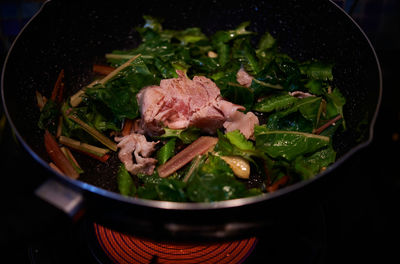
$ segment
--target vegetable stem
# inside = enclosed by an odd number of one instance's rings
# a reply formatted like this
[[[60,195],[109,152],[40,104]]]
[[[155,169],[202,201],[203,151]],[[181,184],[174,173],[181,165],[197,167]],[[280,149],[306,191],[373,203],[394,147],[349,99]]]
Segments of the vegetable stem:
[[[59,140],[61,144],[65,145],[76,150],[82,151],[83,152],[87,152],[100,157],[104,155],[110,151],[107,149],[101,148],[85,143],[63,136],[60,136]]]
[[[69,115],[68,117],[76,123],[83,129],[92,136],[104,145],[110,149],[114,151],[117,151],[117,144],[112,141],[108,138],[99,132],[99,131],[87,124],[76,116],[74,115]]]
[[[140,54],[137,55],[131,58],[123,64],[119,66],[119,67],[115,69],[102,79],[98,82],[101,84],[104,84],[114,77],[121,71],[127,67],[130,66],[131,63],[139,57],[142,55]]]
[[[126,136],[130,134],[134,125],[134,122],[136,122],[132,119],[125,118],[124,123],[124,124],[123,128],[121,132],[123,136]]]
[[[266,188],[268,192],[273,192],[277,190],[282,186],[286,184],[289,180],[289,177],[290,176],[286,175],[284,176],[275,182],[271,185]]]
[[[71,164],[74,168],[77,173],[80,174],[84,172],[69,149],[65,147],[61,147],[61,150],[70,162]]]
[[[92,87],[97,84],[103,84],[103,85],[115,76],[122,70],[127,67],[135,60],[142,55],[140,54],[137,55],[132,57],[126,62],[117,68],[108,73],[103,79],[94,81],[80,90],[78,92],[71,96],[70,101],[71,106],[74,107],[78,106],[82,101],[82,97],[85,92],[86,89]]]
[[[334,124],[335,122],[339,121],[342,117],[343,116],[339,114],[339,115],[325,123],[325,124],[318,128],[313,131],[313,134],[319,135],[321,133],[330,126]]]
[[[198,155],[193,159],[193,160],[191,165],[188,171],[185,175],[183,179],[183,182],[187,182],[197,169],[200,164],[204,159],[204,156]]]
[[[74,168],[70,162],[64,154],[53,137],[47,129],[45,132],[44,138],[45,148],[50,157],[57,167],[66,175],[74,179],[78,179],[79,175]]]
[[[55,84],[51,95],[51,99],[56,102],[60,103],[62,102],[62,98],[64,87],[63,78],[64,80],[64,69],[62,69],[59,74]]]
[[[254,78],[253,81],[260,85],[274,89],[281,90],[283,89],[283,86],[278,84],[276,84],[276,85],[260,81]]]
[[[160,177],[164,178],[170,175],[188,163],[194,158],[198,155],[204,154],[217,144],[218,138],[206,136],[202,136],[192,143],[161,166],[159,166],[157,170]]]

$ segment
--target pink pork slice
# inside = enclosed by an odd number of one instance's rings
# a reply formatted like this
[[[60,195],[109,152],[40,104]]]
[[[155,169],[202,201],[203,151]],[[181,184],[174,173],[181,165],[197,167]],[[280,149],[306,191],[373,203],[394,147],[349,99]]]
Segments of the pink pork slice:
[[[187,77],[184,72],[177,70],[178,78],[165,79],[160,82],[160,87],[156,85],[145,87],[137,94],[137,98],[142,118],[141,123],[142,128],[151,136],[160,135],[165,126],[172,129],[184,129],[193,126],[197,127],[211,134],[215,133],[218,128],[225,127],[231,127],[233,122],[238,122],[236,126],[247,138],[251,137],[254,131],[254,125],[258,123],[258,118],[253,114],[239,112],[238,110],[245,110],[243,106],[237,105],[225,100],[221,97],[219,88],[213,81],[203,76],[195,76],[192,80]],[[224,123],[229,122],[229,124]]]

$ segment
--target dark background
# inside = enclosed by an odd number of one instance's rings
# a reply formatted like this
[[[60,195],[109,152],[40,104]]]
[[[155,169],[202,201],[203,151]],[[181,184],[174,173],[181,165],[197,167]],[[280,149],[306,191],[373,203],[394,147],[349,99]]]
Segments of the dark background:
[[[400,259],[398,255],[400,228],[400,219],[397,215],[400,201],[400,175],[398,166],[400,162],[400,112],[398,76],[398,63],[400,59],[400,5],[398,0],[355,0],[351,1],[335,1],[340,5],[352,16],[369,37],[377,52],[383,74],[383,98],[375,128],[375,133],[373,142],[350,159],[339,169],[337,178],[329,180],[330,188],[318,194],[322,207],[326,237],[321,263],[341,263],[371,261],[382,263],[398,263]],[[1,222],[0,229],[0,252],[5,260],[9,258],[11,263],[92,263],[94,259],[89,252],[86,238],[82,236],[82,222],[74,222],[62,213],[35,196],[33,192],[39,183],[48,176],[32,159],[15,140],[1,108],[0,131],[0,182],[1,186],[0,197]],[[1,47],[0,62],[2,63],[13,40],[24,25],[41,5],[43,1],[0,1],[0,27]],[[297,256],[304,255],[303,247],[282,239],[276,254],[260,248],[265,244],[260,242],[249,261],[259,264],[261,259],[275,263],[287,259],[305,264],[311,258]],[[293,223],[301,220],[293,219]],[[314,263],[314,257],[309,262]],[[39,171],[40,175],[34,175]]]

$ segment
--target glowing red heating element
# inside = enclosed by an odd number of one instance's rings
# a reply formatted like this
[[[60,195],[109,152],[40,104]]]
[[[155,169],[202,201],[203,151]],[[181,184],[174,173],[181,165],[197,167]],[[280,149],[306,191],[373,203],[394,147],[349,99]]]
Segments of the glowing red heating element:
[[[254,237],[246,239],[226,242],[208,243],[192,243],[158,242],[139,238],[114,231],[98,224],[94,224],[95,232],[98,240],[102,248],[113,262],[118,263],[130,264],[143,263],[147,264],[152,263],[175,263],[173,264],[215,263],[222,264],[227,263],[231,264],[242,263],[250,254],[254,248],[258,239]]]

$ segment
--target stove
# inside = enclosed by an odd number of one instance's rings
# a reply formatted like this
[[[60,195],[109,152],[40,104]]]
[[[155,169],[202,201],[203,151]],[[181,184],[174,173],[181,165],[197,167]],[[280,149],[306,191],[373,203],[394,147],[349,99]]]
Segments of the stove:
[[[383,263],[400,261],[400,257],[396,253],[399,246],[398,238],[400,234],[398,210],[400,199],[400,175],[398,165],[400,154],[400,110],[397,71],[400,54],[399,24],[400,4],[396,1],[364,0],[366,1],[338,1],[351,12],[354,17],[370,38],[375,47],[382,66],[384,85],[383,99],[375,128],[374,140],[367,148],[363,149],[338,168],[334,177],[326,177],[324,185],[329,187],[312,192],[305,200],[305,206],[300,208],[290,217],[283,217],[276,225],[261,232],[256,236],[232,241],[222,241],[179,243],[172,241],[155,241],[150,238],[136,237],[129,234],[123,234],[91,221],[84,217],[78,220],[71,219],[62,212],[36,197],[33,192],[50,174],[31,158],[16,140],[4,119],[0,119],[0,156],[2,193],[0,192],[1,219],[0,250],[4,259],[10,259],[12,263],[78,263],[196,263],[200,260],[210,263],[221,263],[229,259],[231,263],[361,263],[366,261]],[[143,252],[134,256],[134,252]]]

